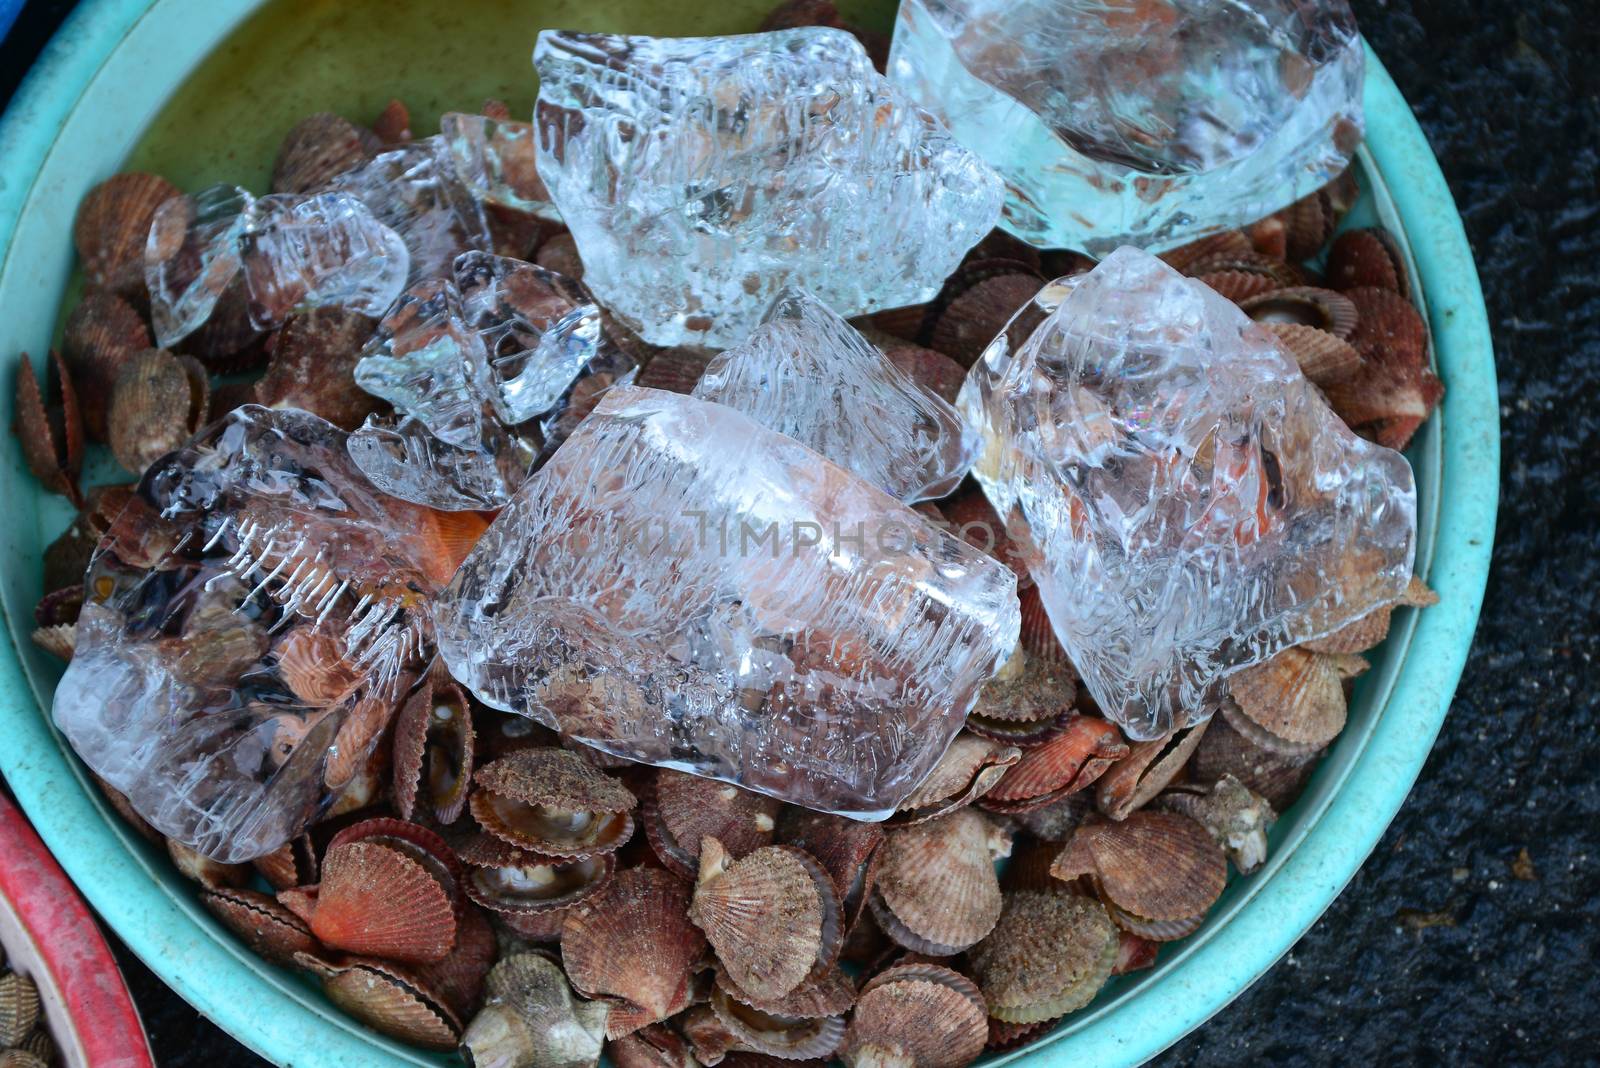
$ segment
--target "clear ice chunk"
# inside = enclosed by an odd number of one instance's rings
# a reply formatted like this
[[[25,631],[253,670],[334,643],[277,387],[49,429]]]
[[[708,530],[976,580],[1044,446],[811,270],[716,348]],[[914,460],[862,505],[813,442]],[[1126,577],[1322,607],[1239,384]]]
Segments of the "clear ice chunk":
[[[906,503],[945,496],[959,484],[977,456],[979,437],[951,405],[900,371],[886,355],[813,295],[793,286],[782,291],[759,327],[740,344],[712,359],[691,395],[726,405],[796,440]]]
[[[418,283],[405,292],[384,316],[355,368],[354,379],[362,389],[389,402],[400,412],[415,419],[445,443],[466,448],[475,448],[482,438],[483,399],[478,391],[485,361],[482,342],[476,331],[466,325],[460,295],[449,279],[431,279]]]
[[[1362,134],[1363,47],[1346,0],[1152,0],[1146,3],[1094,0],[902,0],[887,72],[909,97],[941,118],[960,141],[1001,172],[1008,189],[1003,226],[1036,245],[1080,249],[1100,257],[1125,243],[1157,251],[1268,215],[1328,182],[1347,166]]]
[[[409,253],[395,232],[378,221],[362,202],[347,194],[331,193],[306,196],[276,195],[258,199],[239,241],[251,322],[260,330],[278,327],[296,310],[336,304],[372,317],[382,315],[402,292],[409,269]]]
[[[561,219],[537,170],[537,147],[532,124],[463,113],[447,113],[441,117],[441,139],[449,152],[456,176],[477,200],[485,204],[499,206],[559,223]]]
[[[601,312],[577,283],[556,272],[518,260],[473,251],[460,257],[453,268],[468,326],[477,331],[485,352],[490,401],[505,424],[520,423],[549,411],[570,388],[584,367],[598,354],[602,341]]]
[[[609,753],[724,780],[801,805],[865,819],[885,818],[928,772],[961,727],[984,681],[1008,658],[1019,637],[1019,609],[1013,572],[841,467],[730,408],[670,392],[631,387],[613,388],[492,524],[436,605],[440,651],[454,676],[492,706],[523,714]]]
[[[480,438],[470,447],[441,440],[422,421],[408,417],[395,421],[372,416],[349,439],[348,448],[353,460],[375,487],[395,497],[444,511],[489,510],[501,507],[523,483],[542,452],[538,435],[526,436],[486,420]]]
[[[134,499],[113,524],[89,566],[75,654],[55,692],[53,718],[79,755],[159,831],[223,862],[242,862],[271,851],[301,832],[360,774],[406,688],[433,656],[428,602],[461,556],[439,514],[379,495],[347,458],[343,431],[308,413],[245,405],[148,470]]]
[[[334,178],[327,188],[332,191],[349,193],[364,202],[379,220],[399,234],[411,255],[409,282],[449,277],[454,260],[464,251],[492,249],[493,245],[483,208],[457,176],[450,152],[438,135],[413,142],[377,156],[361,166]]]
[[[249,192],[236,186],[216,185],[195,194],[172,197],[161,205],[154,215],[145,250],[145,277],[151,301],[151,315],[157,344],[166,349],[200,328],[209,318],[220,298],[241,269],[238,242],[248,223],[256,200]]]
[[[537,43],[539,171],[582,253],[586,284],[608,310],[652,344],[728,347],[749,334],[784,285],[804,286],[846,317],[930,300],[966,250],[993,227],[1003,194],[999,177],[876,72],[859,41],[844,31],[811,27],[743,36],[673,39],[544,31]]]
[[[1411,575],[1416,534],[1414,477],[1403,455],[1357,438],[1337,417],[1276,339],[1227,300],[1142,251],[1124,247],[1088,274],[1050,285],[998,336],[969,374],[958,403],[984,434],[984,450],[973,473],[1014,538],[1041,593],[1052,627],[1099,707],[1137,740],[1169,732],[1181,712],[1196,720],[1215,710],[1226,675],[1345,625],[1400,597]]]

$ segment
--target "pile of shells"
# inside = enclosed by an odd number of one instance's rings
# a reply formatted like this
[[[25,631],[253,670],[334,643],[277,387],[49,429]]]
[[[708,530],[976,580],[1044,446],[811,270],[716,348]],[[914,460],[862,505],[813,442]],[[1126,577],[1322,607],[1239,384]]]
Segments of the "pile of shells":
[[[40,996],[33,980],[21,973],[5,969],[0,971],[0,1068],[46,1068],[59,1062],[57,1048],[50,1035],[43,1017]]]
[[[316,976],[332,1002],[376,1030],[427,1049],[460,1049],[474,1066],[594,1066],[604,1051],[619,1068],[841,1060],[849,1066],[951,1068],[1036,1040],[1090,1001],[1112,977],[1152,966],[1163,944],[1194,932],[1223,892],[1230,867],[1249,874],[1267,863],[1273,820],[1294,800],[1345,722],[1348,687],[1389,627],[1389,609],[1236,675],[1221,715],[1131,744],[1081,690],[1030,582],[1023,581],[1023,639],[937,767],[886,824],[865,824],[784,805],[732,785],[630,764],[580,747],[528,721],[483,707],[439,669],[424,676],[393,710],[376,761],[306,835],[249,865],[226,865],[164,843],[215,918],[266,960]],[[41,381],[25,358],[17,380],[16,429],[33,473],[79,509],[75,521],[45,552],[35,642],[68,659],[88,556],[132,497],[128,484],[81,486],[86,442],[103,444],[133,478],[207,422],[245,402],[306,409],[348,430],[386,406],[357,387],[350,371],[375,321],[337,308],[297,314],[269,334],[251,328],[238,293],[176,352],[153,347],[140,258],[155,209],[180,191],[158,176],[125,173],[95,187],[73,230],[88,286]],[[1334,408],[1360,435],[1402,448],[1439,400],[1424,323],[1411,304],[1405,266],[1382,230],[1334,230],[1356,193],[1348,177],[1247,228],[1214,235],[1164,255],[1169,264],[1221,292],[1282,339]],[[950,399],[988,341],[1048,278],[1088,270],[1093,261],[1070,250],[1036,250],[997,230],[972,250],[935,300],[856,321],[902,369]],[[333,115],[312,115],[287,134],[274,172],[273,191],[305,190],[411,134],[407,109],[395,101],[367,128]],[[490,213],[498,251],[582,278],[576,244],[561,226],[500,209]],[[970,485],[921,510],[1028,577],[982,494]],[[629,342],[643,385],[689,392],[708,354]],[[17,976],[0,979],[0,1039],[48,1061]],[[826,0],[799,0],[773,13],[774,25],[841,21]],[[331,668],[310,649],[283,664],[311,693]],[[1433,595],[1415,582],[1404,603],[1423,606]],[[121,812],[160,842],[113,793]]]

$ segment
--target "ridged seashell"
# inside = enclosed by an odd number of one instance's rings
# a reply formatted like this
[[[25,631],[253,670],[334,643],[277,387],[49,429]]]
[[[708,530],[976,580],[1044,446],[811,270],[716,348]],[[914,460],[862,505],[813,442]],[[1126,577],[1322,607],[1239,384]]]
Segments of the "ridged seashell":
[[[84,449],[84,433],[73,383],[60,354],[52,349],[47,379],[55,378],[62,405],[53,409],[46,405],[47,390],[41,388],[30,359],[24,353],[19,360],[16,382],[14,428],[29,469],[47,489],[66,496],[76,505],[79,501],[78,478],[82,465]]]
[[[1055,1029],[1060,1019],[1021,1024],[1011,1023],[991,1017],[988,1021],[988,1038],[985,1049],[990,1052],[1003,1052],[1018,1048],[1033,1041]]]
[[[255,402],[271,408],[303,408],[346,430],[356,430],[368,416],[381,408],[379,400],[356,385],[352,374],[366,342],[377,326],[376,320],[346,308],[334,306],[293,313],[279,330],[265,374],[253,386]]]
[[[873,331],[865,336],[881,349],[892,364],[908,377],[943,399],[948,403],[954,404],[966,377],[966,369],[950,357],[937,350],[902,340],[892,335]]]
[[[845,1032],[844,1014],[855,1001],[855,988],[838,969],[831,969],[774,1002],[754,998],[736,987],[719,971],[719,981],[711,991],[709,1005],[740,1046],[786,1060],[826,1058],[836,1050]]]
[[[543,912],[525,913],[493,913],[493,923],[499,931],[511,933],[520,943],[539,944],[559,942],[566,919],[571,909],[563,907]]]
[[[651,359],[637,375],[636,384],[646,387],[660,389],[682,394],[689,394],[704,373],[712,354],[705,350],[687,347],[673,347],[656,352]]]
[[[700,870],[688,916],[704,933],[731,980],[755,999],[770,1000],[782,997],[836,961],[843,935],[843,913],[831,875],[811,856],[790,846],[766,846],[734,861],[717,840],[708,838],[702,844]]]
[[[371,128],[372,133],[388,146],[411,141],[413,137],[410,111],[400,99],[391,99],[373,122]]]
[[[136,353],[152,346],[152,338],[147,325],[132,304],[109,290],[92,290],[73,308],[64,327],[62,354],[77,393],[86,433],[91,440],[106,441],[107,407],[120,368]]]
[[[1051,873],[1052,866],[1061,849],[1061,844],[1023,836],[1015,845],[1011,854],[1001,873],[999,885],[1003,894],[1023,890],[1047,890],[1060,888],[1061,884]],[[1085,887],[1083,892],[1089,892],[1089,888]]]
[[[226,864],[205,856],[185,844],[169,838],[166,842],[167,851],[177,870],[186,877],[209,889],[243,886],[248,881],[252,870],[249,864]]]
[[[470,805],[473,816],[485,830],[511,844],[553,856],[579,856],[615,851],[632,836],[634,797],[621,783],[605,775],[574,753],[558,748],[529,748],[498,759],[477,769]]]
[[[252,951],[272,962],[287,966],[292,965],[296,954],[316,951],[317,943],[307,924],[273,897],[248,889],[223,887],[204,891],[200,895],[201,903],[221,922],[246,943]]]
[[[1159,254],[1159,258],[1179,272],[1192,276],[1200,273],[1192,269],[1194,264],[1213,257],[1239,255],[1255,252],[1254,245],[1242,230],[1226,230],[1204,236],[1186,244]]]
[[[277,641],[274,654],[278,676],[293,694],[307,705],[321,707],[336,705],[360,685],[361,676],[354,666],[344,659],[342,642],[327,630],[303,625],[290,627]]]
[[[1325,272],[1328,285],[1334,289],[1343,291],[1361,287],[1379,287],[1403,296],[1409,296],[1409,284],[1401,258],[1390,235],[1380,228],[1348,230],[1335,239],[1330,249]]]
[[[842,908],[848,937],[859,927],[876,877],[877,863],[886,834],[880,825],[865,823],[830,814],[794,807],[785,810],[780,817],[777,834],[780,843],[798,848],[817,861],[831,878]]]
[[[400,964],[370,958],[354,957],[335,962],[302,953],[295,961],[321,978],[325,995],[340,1009],[378,1032],[422,1048],[439,1051],[453,1051],[461,1037],[461,1024],[454,1012],[409,969]]]
[[[1263,797],[1278,811],[1284,811],[1298,798],[1319,760],[1322,750],[1292,755],[1267,750],[1240,733],[1226,715],[1229,707],[1225,704],[1223,722],[1214,722],[1190,759],[1189,771],[1192,782],[1208,785],[1227,775],[1232,775],[1253,792]],[[1236,719],[1249,723],[1240,713]]]
[[[889,349],[879,338],[892,338],[921,347],[921,341],[930,325],[929,321],[931,304],[921,303],[882,310],[852,319],[850,324],[881,348]]]
[[[1032,299],[1044,283],[1037,274],[1013,271],[979,279],[942,305],[929,333],[928,346],[952,358],[964,368],[971,368],[990,342],[1005,326],[1015,312]]]
[[[863,986],[839,1056],[851,1068],[892,1068],[911,1064],[917,1068],[963,1068],[981,1055],[988,1037],[987,1005],[973,981],[946,967],[921,963],[895,966],[873,977]]]
[[[34,1028],[40,1019],[40,1000],[37,988],[33,980],[19,973],[11,972],[0,976],[0,1044],[9,1047],[21,1043]]]
[[[1042,807],[1015,814],[1012,818],[1033,836],[1045,842],[1062,843],[1068,839],[1094,807],[1087,791],[1069,795]]]
[[[474,767],[475,739],[472,711],[463,688],[437,666],[413,690],[395,720],[392,745],[393,768],[392,788],[395,807],[404,818],[411,818],[420,805],[441,825],[453,824],[466,807]]]
[[[1385,606],[1322,638],[1302,643],[1300,648],[1310,652],[1326,654],[1356,654],[1366,652],[1387,638],[1394,606]],[[1439,597],[1418,578],[1414,574],[1397,605],[1415,607],[1426,607],[1438,603]]]
[[[209,405],[209,381],[204,369],[190,356],[176,356],[162,349],[146,349],[136,354],[123,366],[113,386],[107,420],[107,441],[119,465],[139,475],[153,462],[182,445],[206,422]]]
[[[253,369],[261,365],[267,356],[267,340],[270,335],[275,340],[278,335],[271,335],[259,329],[251,319],[250,299],[243,275],[238,275],[223,289],[207,319],[196,329],[175,343],[174,351],[194,357],[208,371],[219,374],[230,374]]]
[[[36,1028],[13,1052],[30,1054],[40,1062],[36,1065],[20,1065],[16,1068],[46,1068],[57,1060],[59,1051],[50,1034],[44,1028]]]
[[[1160,943],[1122,930],[1119,936],[1118,954],[1111,975],[1116,976],[1128,974],[1153,967],[1159,952]]]
[[[652,1024],[609,1043],[606,1051],[615,1068],[700,1068],[689,1041],[665,1024]]]
[[[691,1045],[696,1060],[702,1065],[713,1066],[723,1063],[729,1054],[740,1049],[739,1040],[709,1006],[709,1004],[693,1006],[675,1021],[678,1028]]]
[[[1356,305],[1360,319],[1350,341],[1364,360],[1358,375],[1323,388],[1330,406],[1354,431],[1389,448],[1403,449],[1443,396],[1443,385],[1428,365],[1427,325],[1409,300],[1385,289],[1368,287],[1347,290],[1346,294]]]
[[[477,1009],[482,997],[485,977],[499,954],[498,941],[486,913],[481,909],[469,905],[460,909],[456,945],[448,955],[439,961],[411,965],[412,969],[427,989],[434,993],[461,1019],[469,1019]]]
[[[1020,642],[1009,659],[981,690],[972,714],[991,724],[1034,724],[1055,719],[1063,712],[1074,707],[1077,695],[1076,681],[1064,664],[1051,664],[1028,654]]]
[[[251,864],[274,890],[282,890],[297,886],[315,884],[318,880],[318,859],[309,835],[301,835],[268,854],[257,858]]]
[[[74,654],[76,642],[76,625],[71,623],[34,628],[30,633],[30,637],[34,644],[51,655],[68,662]]]
[[[1151,921],[1183,920],[1204,914],[1221,894],[1227,875],[1226,858],[1204,827],[1191,818],[1176,813],[1141,810],[1121,822],[1088,822],[1072,836],[1052,867],[1052,874],[1063,881],[1090,875],[1104,898],[1117,908]]]
[[[1251,319],[1264,324],[1310,326],[1332,334],[1342,340],[1349,339],[1357,326],[1358,316],[1355,304],[1347,297],[1337,291],[1315,287],[1302,286],[1280,288],[1239,301],[1239,306]]]
[[[146,299],[144,272],[145,247],[155,212],[167,200],[183,192],[164,178],[144,173],[128,172],[117,174],[92,188],[79,206],[73,229],[73,238],[90,287],[109,290],[142,305]]]
[[[1198,913],[1192,916],[1170,920],[1151,920],[1126,911],[1111,901],[1105,901],[1106,911],[1113,921],[1123,931],[1153,942],[1161,943],[1179,940],[1194,934],[1204,923],[1205,913]]]
[[[1070,721],[1065,731],[1041,745],[1025,751],[1022,758],[981,801],[982,807],[1001,812],[1018,812],[1046,805],[1089,786],[1114,763],[1128,755],[1129,749],[1116,727],[1108,721],[1093,716],[1077,715]]]
[[[1077,673],[1055,633],[1037,585],[1032,583],[1030,578],[1019,592],[1021,623],[1019,635],[1019,645],[1032,664],[1042,664],[1065,675],[1076,683]],[[1015,551],[1020,558],[1020,548]]]
[[[551,235],[541,244],[536,254],[534,262],[540,266],[576,281],[581,281],[584,271],[582,260],[577,248],[575,239],[570,232],[562,231]]]
[[[447,846],[427,829],[398,820],[380,819],[357,824],[336,836],[323,857],[315,906],[309,919],[313,933],[326,945],[355,953],[409,962],[429,962],[443,959],[456,945],[461,875]]]
[[[639,815],[652,849],[666,867],[691,878],[698,874],[701,839],[714,838],[736,859],[772,842],[780,803],[771,797],[750,792],[730,784],[662,768],[656,772]]]
[[[1252,248],[1245,251],[1220,251],[1201,257],[1182,269],[1182,273],[1194,278],[1224,272],[1240,272],[1257,274],[1273,280],[1277,287],[1303,286],[1313,284],[1314,278],[1310,271],[1300,265],[1257,252]]]
[[[1183,768],[1209,728],[1210,719],[1196,724],[1182,727],[1161,738],[1132,744],[1128,755],[1111,767],[1096,783],[1095,802],[1100,811],[1112,819],[1120,820],[1146,804],[1164,789]]]
[[[1339,661],[1333,656],[1290,648],[1263,662],[1242,669],[1227,678],[1228,692],[1244,716],[1273,736],[1298,747],[1322,748],[1334,739],[1346,723],[1347,707]]]
[[[1187,815],[1205,827],[1241,874],[1251,874],[1265,862],[1268,846],[1268,834],[1277,817],[1270,804],[1230,775],[1225,775],[1209,787],[1186,785],[1163,794],[1156,801],[1155,806]]]
[[[1068,707],[1052,718],[1033,721],[1007,721],[992,719],[975,713],[969,715],[964,728],[973,735],[1026,751],[1040,747],[1068,732],[1080,715],[1075,707]],[[986,801],[985,807],[991,807]]]
[[[891,831],[882,851],[872,903],[877,920],[891,939],[909,949],[934,956],[947,956],[965,949],[989,934],[1001,910],[1001,895],[993,861],[1010,853],[1009,835],[979,812],[971,808],[958,810],[940,819]]]
[[[1308,380],[1321,387],[1348,380],[1360,371],[1362,363],[1360,355],[1352,346],[1331,333],[1313,326],[1290,323],[1275,322],[1262,324],[1295,360],[1301,371]]]
[[[1247,299],[1279,288],[1277,281],[1270,276],[1250,271],[1234,270],[1219,270],[1205,273],[1194,277],[1222,296],[1237,303]]]
[[[615,872],[615,855],[609,854],[562,860],[519,849],[487,835],[478,835],[459,850],[461,861],[470,867],[465,886],[468,896],[484,907],[505,915],[541,913],[572,906],[601,890]]]
[[[271,193],[305,194],[320,188],[333,178],[360,165],[369,157],[360,130],[346,119],[332,113],[318,113],[301,120],[290,129],[281,144],[274,164],[271,181]]]
[[[891,820],[894,824],[905,825],[933,819],[966,806],[986,794],[1021,757],[1021,749],[963,732],[958,735],[927,777],[901,804]]]
[[[561,958],[574,988],[588,996],[620,1000],[649,1019],[640,1019],[625,1031],[608,1021],[607,1036],[613,1038],[644,1025],[666,1019],[690,1005],[691,973],[704,954],[707,940],[689,919],[690,887],[684,880],[661,869],[635,869],[618,873],[600,892],[568,910],[561,936]]]
[[[1011,537],[1004,524],[980,489],[970,485],[938,503],[937,507],[944,517],[947,528],[956,536],[1008,566],[1020,581],[1028,579],[1028,571],[1019,546]]]
[[[1021,891],[1007,895],[1003,912],[991,935],[967,954],[972,973],[993,1017],[1007,1023],[1030,1024],[1054,1019],[1086,1006],[1108,979],[1117,959],[1119,934],[1103,906],[1096,899],[1060,890],[1048,891]]]

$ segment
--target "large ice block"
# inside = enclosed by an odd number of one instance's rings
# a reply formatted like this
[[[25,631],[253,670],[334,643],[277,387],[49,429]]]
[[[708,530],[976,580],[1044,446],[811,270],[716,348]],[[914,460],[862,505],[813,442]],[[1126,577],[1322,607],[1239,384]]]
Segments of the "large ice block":
[[[534,116],[539,139],[538,169],[581,251],[587,284],[601,303],[652,344],[728,347],[747,335],[784,285],[804,286],[846,317],[931,299],[960,258],[996,222],[1002,191],[998,177],[875,71],[860,43],[845,31],[810,27],[744,36],[673,39],[544,31],[535,50],[541,88]]]
[[[621,386],[613,389],[494,522],[440,600],[436,613],[441,653],[453,674],[492,706],[526,715],[607,752],[728,781],[805,806],[868,819],[884,818],[925,776],[959,730],[982,685],[1014,649],[1020,625],[1014,574],[843,468],[730,408],[663,391]]]
[[[1416,533],[1413,473],[1402,455],[1358,438],[1340,421],[1275,338],[1230,302],[1145,253],[1125,247],[1086,275],[1048,285],[974,365],[958,401],[965,415],[983,429],[984,450],[973,472],[1021,548],[1056,633],[1100,708],[1139,740],[1170,731],[1180,711],[1199,719],[1214,710],[1225,676],[1295,644],[1325,635],[1400,597],[1411,574]]]
[[[958,485],[977,455],[978,437],[951,405],[900,371],[887,356],[813,295],[796,287],[784,288],[759,327],[740,344],[712,359],[692,395],[736,408],[762,424],[794,438],[906,503],[945,496]]]
[[[901,0],[888,76],[913,99],[942,119],[957,138],[996,168],[1008,184],[1004,226],[1037,245],[1081,249],[1099,257],[1126,243],[1156,251],[1263,217],[1325,184],[1346,167],[1361,137],[1364,54],[1346,0]]]
[[[80,756],[158,830],[221,861],[244,861],[280,846],[320,815],[361,770],[407,686],[432,656],[428,601],[460,557],[437,514],[378,494],[347,459],[343,431],[305,412],[246,406],[235,411],[150,468],[89,566],[75,654],[55,692],[54,719]]]

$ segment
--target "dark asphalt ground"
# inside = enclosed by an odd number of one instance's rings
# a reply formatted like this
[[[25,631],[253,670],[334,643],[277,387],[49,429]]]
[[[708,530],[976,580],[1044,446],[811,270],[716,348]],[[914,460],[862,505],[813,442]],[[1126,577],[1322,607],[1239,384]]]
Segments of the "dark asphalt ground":
[[[1368,1064],[1527,1065],[1600,1064],[1600,781],[1600,502],[1600,75],[1600,3],[1432,0],[1354,0],[1360,24],[1416,111],[1454,191],[1476,254],[1495,334],[1503,427],[1502,499],[1493,573],[1474,651],[1443,733],[1407,804],[1355,881],[1283,962],[1229,1008],[1160,1059],[1169,1066]],[[191,1011],[125,952],[122,959],[162,1068],[262,1064]],[[0,102],[4,101],[71,3],[31,0],[0,52]]]

